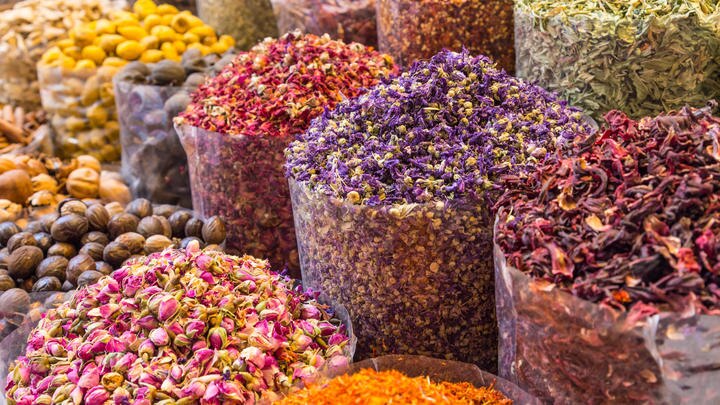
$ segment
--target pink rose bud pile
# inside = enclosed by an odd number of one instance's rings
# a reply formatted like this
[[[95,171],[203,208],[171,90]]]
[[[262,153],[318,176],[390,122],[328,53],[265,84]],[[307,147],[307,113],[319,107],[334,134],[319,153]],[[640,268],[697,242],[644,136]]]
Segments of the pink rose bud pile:
[[[21,405],[67,403],[98,405],[107,403],[144,405],[157,403],[188,404],[253,404],[261,400],[274,400],[291,391],[306,379],[315,377],[320,368],[348,366],[349,340],[345,328],[334,319],[329,308],[318,303],[311,294],[292,288],[292,281],[270,271],[267,262],[250,256],[236,257],[213,251],[201,251],[196,243],[191,243],[186,250],[166,250],[132,262],[95,284],[78,291],[72,300],[47,313],[30,335],[25,355],[11,366],[6,387],[8,403]]]

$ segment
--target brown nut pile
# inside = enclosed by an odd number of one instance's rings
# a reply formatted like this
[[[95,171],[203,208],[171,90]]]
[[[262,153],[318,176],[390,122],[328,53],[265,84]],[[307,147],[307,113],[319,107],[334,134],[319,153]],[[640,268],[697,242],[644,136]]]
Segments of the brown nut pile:
[[[127,260],[163,250],[168,247],[185,247],[191,240],[197,240],[204,248],[219,249],[226,237],[225,224],[219,217],[212,217],[204,221],[195,217],[191,211],[168,205],[153,206],[148,199],[135,199],[124,208],[117,202],[103,204],[96,200],[85,202],[78,199],[66,199],[58,205],[57,212],[49,214],[29,223],[23,228],[12,222],[0,222],[0,292],[18,287],[30,292],[69,290],[92,283],[123,265]]]

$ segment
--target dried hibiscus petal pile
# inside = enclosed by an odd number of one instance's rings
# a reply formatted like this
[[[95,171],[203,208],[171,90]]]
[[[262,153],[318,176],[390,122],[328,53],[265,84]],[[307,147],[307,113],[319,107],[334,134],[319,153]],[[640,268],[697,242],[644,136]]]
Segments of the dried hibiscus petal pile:
[[[175,120],[188,157],[194,208],[207,216],[220,215],[228,225],[228,246],[258,257],[268,258],[275,269],[288,266],[295,277],[300,275],[288,186],[283,174],[284,150],[297,134],[307,129],[311,120],[325,110],[334,108],[343,98],[356,96],[397,70],[391,59],[357,43],[348,44],[333,40],[329,36],[301,35],[295,32],[276,39],[268,39],[246,52],[241,53],[215,77],[200,86],[187,110]]]
[[[11,368],[6,387],[9,404],[59,403],[70,399],[73,403],[102,404],[106,402],[144,404],[180,401],[205,404],[238,403],[252,404],[261,399],[274,399],[290,390],[296,382],[313,376],[322,367],[346,367],[349,341],[344,326],[338,326],[327,307],[317,303],[311,295],[292,289],[290,280],[269,271],[267,262],[247,256],[241,258],[214,251],[200,251],[196,243],[191,243],[186,250],[167,250],[133,262],[95,284],[79,290],[71,301],[48,313],[29,337],[26,353]]]

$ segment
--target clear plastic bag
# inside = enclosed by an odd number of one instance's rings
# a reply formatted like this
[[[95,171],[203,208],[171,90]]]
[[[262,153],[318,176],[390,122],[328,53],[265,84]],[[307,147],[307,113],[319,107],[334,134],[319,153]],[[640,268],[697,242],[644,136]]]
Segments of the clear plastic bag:
[[[278,37],[277,24],[270,0],[197,0],[198,15],[201,19],[216,30],[219,35],[230,35],[236,40],[236,49],[247,50],[258,42],[267,37]]]
[[[156,203],[171,204],[192,208],[192,204],[186,154],[173,125],[172,120],[176,112],[166,103],[177,93],[185,90],[180,86],[158,86],[114,80],[115,94],[120,126],[120,138],[122,146],[122,174],[132,193],[135,198],[146,198]]]
[[[496,301],[500,336],[500,375],[546,401],[559,404],[600,403],[657,403],[680,404],[717,403],[720,399],[720,391],[716,386],[720,373],[720,317],[694,314],[667,313],[646,317],[633,312],[621,314],[580,299],[544,283],[538,283],[517,269],[507,266],[504,255],[496,245],[495,250]]]
[[[483,204],[459,203],[452,205],[435,204],[375,207],[359,206],[315,194],[304,184],[290,179],[290,187],[304,287],[324,292],[349,310],[358,339],[358,359],[387,354],[419,354],[475,363],[486,369],[495,370],[497,366],[497,327],[495,319],[492,265],[492,225],[487,208]]]
[[[377,47],[377,39],[376,12],[375,0],[271,0],[277,19],[280,33],[292,32],[297,29],[317,35],[329,34],[333,39],[340,39],[347,43],[356,42],[370,46]]]
[[[288,185],[284,175],[284,151],[291,141],[291,137],[285,138],[253,137],[221,134],[190,126],[176,127],[188,159],[193,205],[196,212],[205,217],[220,215],[225,221],[227,232],[226,246],[242,253],[269,260],[273,269],[282,270],[286,265],[293,277],[299,276],[299,262]]]
[[[473,55],[482,54],[488,56],[509,72],[514,72],[515,57],[513,34],[513,0],[377,0],[377,17],[379,50],[392,56],[397,64],[409,67],[414,61],[428,59],[444,48],[459,52],[465,47]]]
[[[119,127],[112,80],[117,68],[104,66],[96,69],[69,70],[58,67],[38,66],[38,75],[43,107],[48,115],[56,154],[62,158],[70,158],[85,154],[91,155],[103,162],[114,162],[120,159]]]

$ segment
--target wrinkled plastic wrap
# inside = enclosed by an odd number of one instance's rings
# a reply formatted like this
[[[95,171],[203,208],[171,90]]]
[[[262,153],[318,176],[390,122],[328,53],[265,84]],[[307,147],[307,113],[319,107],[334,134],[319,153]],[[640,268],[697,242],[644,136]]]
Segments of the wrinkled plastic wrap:
[[[160,86],[141,84],[115,80],[115,94],[120,126],[120,137],[122,148],[122,174],[132,193],[135,198],[146,198],[156,203],[173,204],[191,208],[192,204],[186,154],[173,125],[172,120],[176,112],[170,106],[166,107],[167,101],[174,95],[183,89],[179,86]]]
[[[325,196],[316,195],[303,184],[290,179],[290,186],[304,287],[324,292],[349,310],[358,339],[358,359],[387,354],[418,354],[476,363],[489,371],[497,368],[497,326],[495,322],[494,292],[492,266],[492,226],[488,211],[483,204],[460,203],[453,205],[437,204],[373,207],[355,205]]]
[[[356,42],[370,46],[377,47],[377,33],[375,0],[271,0],[277,18],[278,28],[281,34],[298,29],[302,31],[317,35],[329,34],[333,39],[340,39],[347,43]]]
[[[91,155],[103,162],[113,162],[120,160],[119,125],[117,119],[112,79],[117,69],[113,67],[101,67],[97,69],[69,70],[58,67],[38,66],[38,75],[43,108],[48,113],[54,147],[57,155],[62,158],[70,158],[85,154]]]
[[[197,0],[198,16],[206,23],[214,28],[219,35],[230,35],[236,40],[236,49],[246,50],[265,38],[278,36],[277,24],[270,0]]]
[[[500,375],[542,399],[556,404],[645,403],[694,404],[720,402],[720,388],[716,385],[720,375],[720,317],[694,314],[665,313],[645,318],[611,310],[578,298],[544,283],[538,283],[517,269],[507,266],[503,253],[495,246],[496,303],[500,335]]]
[[[219,215],[224,219],[227,231],[226,247],[259,258],[268,259],[273,269],[282,270],[286,265],[293,277],[299,277],[299,264],[288,185],[284,175],[284,151],[291,141],[291,137],[283,138],[272,138],[261,136],[242,136],[221,134],[186,125],[176,128],[188,158],[193,207],[196,212],[205,217]]]
[[[501,67],[512,73],[514,69],[515,59],[513,32],[513,0],[377,0],[377,17],[379,50],[392,56],[397,64],[408,67],[415,61],[428,59],[445,48],[458,52],[466,48],[473,55],[481,54],[490,57]]]

